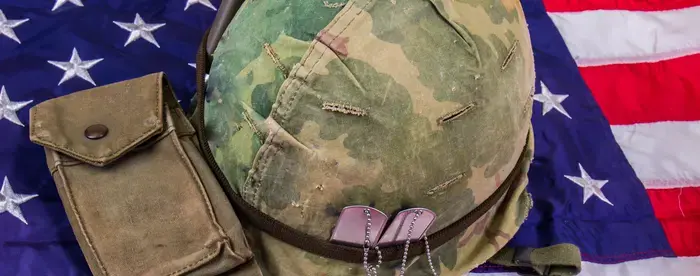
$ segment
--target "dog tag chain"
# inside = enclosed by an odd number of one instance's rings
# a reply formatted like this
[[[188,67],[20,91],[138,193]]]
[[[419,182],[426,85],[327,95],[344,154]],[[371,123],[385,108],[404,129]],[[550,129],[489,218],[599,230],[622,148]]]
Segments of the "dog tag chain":
[[[370,242],[371,226],[372,226],[371,222],[372,220],[370,210],[365,207],[364,212],[367,218],[365,236],[365,240],[363,246],[364,254],[363,259],[363,263],[367,276],[378,275],[378,269],[382,262],[382,256],[378,246],[375,245],[375,250],[377,250],[378,258],[378,262],[374,267],[370,268],[368,262],[368,256],[371,244]]]
[[[415,225],[416,220],[423,214],[423,210],[417,210],[412,220],[408,230],[407,237],[404,248],[404,253],[402,257],[402,262],[400,272],[400,276],[403,276],[405,272],[405,267],[407,259],[408,252],[411,240],[411,236]],[[429,265],[434,276],[438,276],[437,275],[436,271],[432,263],[429,245],[428,243],[427,236],[425,237],[426,247],[426,253],[429,263]]]

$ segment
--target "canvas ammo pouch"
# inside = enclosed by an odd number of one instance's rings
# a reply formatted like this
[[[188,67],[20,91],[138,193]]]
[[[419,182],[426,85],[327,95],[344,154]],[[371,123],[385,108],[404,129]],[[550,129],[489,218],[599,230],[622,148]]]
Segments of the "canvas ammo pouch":
[[[246,240],[241,224],[200,152],[196,142],[195,131],[180,107],[164,74],[156,73],[75,93],[46,101],[31,108],[30,139],[45,148],[47,163],[58,189],[64,207],[83,253],[94,275],[261,275],[252,259],[252,252]]]

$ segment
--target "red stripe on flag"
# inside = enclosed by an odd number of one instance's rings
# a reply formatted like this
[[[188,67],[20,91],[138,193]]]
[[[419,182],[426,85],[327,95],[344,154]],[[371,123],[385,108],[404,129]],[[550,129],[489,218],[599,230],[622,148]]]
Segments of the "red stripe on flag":
[[[700,120],[700,79],[697,68],[700,68],[700,54],[650,63],[620,64],[585,67],[580,68],[581,74],[611,125],[624,125],[638,123],[646,123],[664,121],[683,121]]]
[[[700,187],[683,187],[685,188],[663,189],[651,189],[647,191],[656,216],[663,227],[670,245],[677,256],[696,256],[700,255],[700,205],[696,204],[700,201]]]
[[[700,187],[685,187],[681,188],[659,189],[646,189],[647,193],[649,196],[657,218],[664,219],[672,218],[695,217],[700,218],[700,205],[696,204],[700,201]]]
[[[545,7],[548,12],[574,12],[590,10],[621,10],[644,11],[654,11],[678,9],[691,7],[700,5],[700,0],[660,0],[656,1],[624,0],[543,0]]]

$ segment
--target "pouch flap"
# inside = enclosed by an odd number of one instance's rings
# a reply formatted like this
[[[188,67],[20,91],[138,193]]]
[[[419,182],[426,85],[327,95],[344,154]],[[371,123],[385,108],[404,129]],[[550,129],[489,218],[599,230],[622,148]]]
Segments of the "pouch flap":
[[[30,140],[35,143],[96,166],[104,166],[114,161],[136,146],[164,130],[163,95],[170,92],[164,73],[159,72],[132,79],[77,92],[45,101],[31,108],[30,115]]]

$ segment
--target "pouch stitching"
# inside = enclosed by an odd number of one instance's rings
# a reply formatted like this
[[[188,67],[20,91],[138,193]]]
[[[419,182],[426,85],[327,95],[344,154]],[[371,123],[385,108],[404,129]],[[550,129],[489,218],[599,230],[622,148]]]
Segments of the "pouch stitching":
[[[70,201],[71,208],[77,219],[82,233],[85,238],[87,243],[99,266],[104,275],[109,275],[104,266],[99,255],[96,251],[93,245],[90,237],[84,225],[82,217],[75,206],[75,201],[69,184],[63,172],[63,164],[58,164],[56,170],[59,174],[63,183]],[[219,252],[222,245],[222,243],[228,243],[224,234],[223,238],[217,242],[219,250],[215,250],[196,261],[172,273],[168,274],[168,276],[174,275],[195,266],[200,264]],[[185,159],[180,151],[175,140],[176,136],[170,135],[177,152],[181,159]],[[212,223],[220,234],[222,234],[222,228],[212,218]],[[208,198],[204,197],[210,217],[213,211],[210,206]],[[246,259],[233,252],[232,254],[241,259]],[[204,246],[199,250],[207,250],[209,246]],[[185,161],[186,165],[190,170],[191,174],[192,172],[191,168],[187,165],[191,165]],[[191,177],[198,183],[197,179],[190,174]],[[198,185],[201,194],[201,185]],[[170,132],[172,133],[173,128],[170,128]]]
[[[182,108],[175,106],[177,107],[169,107],[170,110],[175,112],[177,113],[178,121],[180,121],[184,126],[185,124],[185,129],[180,133],[183,133],[179,136],[187,136],[196,134],[196,130],[194,130],[194,127],[192,127],[190,122],[186,119],[187,117],[182,109]]]
[[[217,229],[219,236],[226,237],[225,233],[222,228],[218,223],[215,218],[212,206],[209,198],[206,194],[206,190],[205,190],[201,181],[198,177],[194,175],[198,175],[191,162],[186,156],[186,154],[182,148],[178,143],[177,135],[171,135],[171,140],[181,160],[180,160],[187,169],[189,173],[188,175],[192,178],[196,184],[201,197],[205,203],[209,217],[211,220],[211,224]]]
[[[96,251],[92,243],[92,240],[87,230],[84,226],[84,223],[82,217],[76,207],[75,200],[71,189],[63,170],[61,165],[57,170],[60,176],[71,206],[71,209],[75,215],[82,234],[84,236],[89,248],[91,252],[94,256],[98,266],[104,275],[109,275],[101,260],[100,256]],[[53,152],[56,156],[59,153],[55,151]]]
[[[60,166],[67,167],[79,165],[84,164],[84,163],[78,160],[63,160],[60,156],[56,155],[55,160],[52,165],[50,163],[49,166],[50,174],[53,176],[58,170]]]
[[[171,133],[175,132],[176,136],[177,134],[175,127],[170,126],[166,129],[160,134],[157,136],[151,138],[138,146],[133,148],[130,152],[131,153],[137,153],[148,149],[159,143],[162,140],[168,137]]]
[[[209,254],[204,256],[200,259],[184,267],[169,274],[166,276],[170,276],[178,274],[191,268],[197,266],[206,261],[210,260],[211,257],[215,255],[221,251],[221,245],[225,242],[221,240],[217,242],[219,250],[214,250],[210,253]],[[201,250],[206,250],[208,246],[204,246]]]
[[[228,238],[220,225],[216,219],[210,200],[206,193],[206,190],[203,186],[200,178],[194,176],[198,174],[191,163],[190,159],[186,157],[187,154],[179,144],[179,140],[176,135],[171,135],[171,140],[175,149],[181,160],[180,160],[190,173],[188,174],[197,185],[198,190],[206,206],[209,218],[210,218],[211,224],[216,230],[222,239],[218,242],[220,248],[222,243],[228,243]],[[217,250],[205,256],[201,259],[182,268],[168,275],[173,275],[199,264],[219,251]],[[241,259],[246,259],[233,252],[232,254]],[[206,250],[207,246],[206,246],[201,249]]]
[[[78,153],[69,148],[61,147],[51,142],[38,137],[35,134],[35,128],[33,123],[30,128],[30,136],[35,138],[34,140],[39,144],[52,148],[52,149],[82,160],[88,160],[87,163],[98,165],[102,165],[107,163],[110,161],[107,161],[123,154],[130,149],[134,147],[135,141],[138,141],[153,134],[163,127],[149,128],[143,133],[139,134],[136,138],[127,141],[126,145],[119,150],[110,155],[101,157],[88,154],[84,154]],[[161,123],[162,121],[162,105],[158,103],[162,103],[162,89],[160,88],[162,83],[162,76],[159,75],[156,82],[157,88],[156,88],[159,92],[156,98],[156,109],[158,116],[161,116]],[[33,109],[32,113],[32,117],[36,118],[37,109]]]
[[[178,134],[179,139],[180,138],[189,137],[193,137],[197,134],[191,133],[180,133],[182,134]]]
[[[59,164],[54,167],[50,169],[50,173],[52,176],[59,170],[58,167],[59,166],[65,167],[69,167],[81,165],[85,164],[86,163],[78,162],[72,162],[74,163]]]

